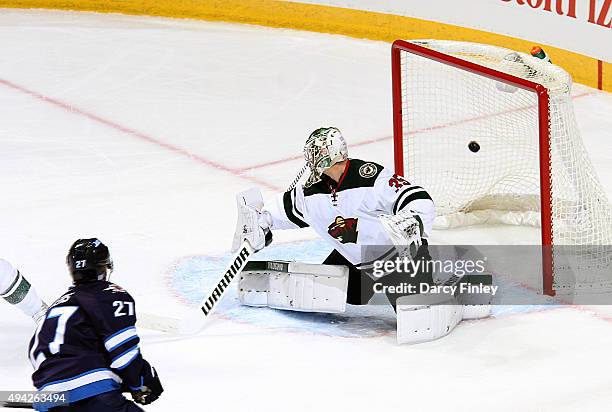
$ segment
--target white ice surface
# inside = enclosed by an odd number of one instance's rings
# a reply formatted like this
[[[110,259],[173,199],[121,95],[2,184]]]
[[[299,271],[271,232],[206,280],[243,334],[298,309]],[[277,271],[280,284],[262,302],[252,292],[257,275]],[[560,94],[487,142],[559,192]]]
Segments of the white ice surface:
[[[69,245],[76,237],[97,236],[110,245],[116,264],[114,279],[136,297],[139,311],[178,316],[203,293],[198,282],[205,284],[229,248],[235,219],[234,193],[257,184],[266,197],[288,185],[302,161],[286,159],[298,156],[308,131],[323,125],[337,125],[352,143],[351,155],[392,165],[390,51],[386,43],[278,29],[166,19],[61,12],[0,10],[0,255],[16,263],[48,302],[69,286],[63,258]],[[195,338],[178,338],[142,330],[144,354],[159,370],[167,392],[146,410],[292,411],[441,410],[502,410],[513,411],[608,410],[611,401],[612,325],[608,317],[574,308],[510,314],[462,324],[444,340],[412,347],[396,345],[393,316],[384,308],[355,310],[345,316],[297,315],[238,307],[230,296],[207,328]],[[576,85],[575,108],[585,143],[606,191],[612,196],[612,96]],[[8,305],[0,303],[0,390],[29,389],[31,369],[25,351],[34,325]],[[436,243],[500,243],[533,243],[538,233],[528,228],[466,229],[433,233]],[[269,256],[318,260],[328,250],[317,241],[306,241],[315,237],[309,230],[277,234]],[[250,167],[281,160],[277,165]]]

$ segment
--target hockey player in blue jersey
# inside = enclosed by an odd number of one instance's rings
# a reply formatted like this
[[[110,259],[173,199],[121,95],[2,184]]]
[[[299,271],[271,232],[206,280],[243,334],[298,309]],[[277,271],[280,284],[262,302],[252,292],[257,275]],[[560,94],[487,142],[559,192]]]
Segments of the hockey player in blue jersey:
[[[37,410],[64,411],[126,412],[143,411],[140,407],[123,396],[122,392],[131,392],[134,402],[146,405],[156,400],[164,392],[157,372],[141,355],[136,327],[135,301],[123,288],[108,281],[113,265],[108,248],[96,238],[77,240],[70,248],[66,260],[74,285],[50,306],[45,318],[39,325],[29,345],[29,358],[35,370],[32,377],[35,387],[40,391],[62,392],[69,404],[49,408],[49,405],[34,404]]]

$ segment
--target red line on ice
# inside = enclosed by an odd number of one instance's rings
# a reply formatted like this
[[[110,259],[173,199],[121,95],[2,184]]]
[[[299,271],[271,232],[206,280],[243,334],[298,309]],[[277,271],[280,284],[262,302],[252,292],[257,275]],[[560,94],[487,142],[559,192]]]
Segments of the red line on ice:
[[[240,168],[232,168],[213,161],[179,147],[99,116],[62,101],[31,90],[17,84],[4,79],[0,79],[0,84],[23,93],[67,111],[87,118],[98,123],[166,149],[184,157],[189,158],[202,164],[252,182],[273,191],[282,191],[282,189],[256,177],[245,175],[246,172],[301,159],[301,154]],[[470,118],[417,130],[411,131],[410,134],[417,134],[480,120],[491,117],[503,115],[531,108],[531,105],[526,107]],[[359,141],[350,145],[352,147],[357,147],[393,139],[392,135]],[[572,97],[575,99],[594,94],[591,92],[585,92]]]
[[[536,105],[531,105],[500,112],[477,116],[443,124],[431,126],[426,128],[409,131],[409,134],[413,135],[446,128],[494,117],[501,116],[526,110],[534,108]],[[244,167],[239,169],[239,170],[243,172],[263,168],[275,165],[289,162],[304,158],[300,155],[298,156],[293,156]],[[393,136],[384,136],[386,137],[381,137],[363,140],[358,142],[349,144],[349,147],[357,147],[394,139]],[[592,92],[585,92],[573,96],[572,99],[576,99],[595,94]]]
[[[304,159],[304,155],[298,155],[276,160],[245,167],[238,169],[242,172],[263,168],[296,160]],[[350,147],[356,147],[370,144],[388,140],[392,139],[392,136],[387,136],[365,140],[358,142],[349,144]]]
[[[245,170],[235,168],[231,168],[203,157],[184,149],[128,127],[122,125],[57,99],[42,94],[17,84],[4,79],[0,79],[0,84],[62,109],[71,113],[85,117],[95,122],[163,148],[181,156],[185,157],[210,167],[249,181],[274,191],[282,191],[282,189],[262,180],[252,176],[244,175]]]

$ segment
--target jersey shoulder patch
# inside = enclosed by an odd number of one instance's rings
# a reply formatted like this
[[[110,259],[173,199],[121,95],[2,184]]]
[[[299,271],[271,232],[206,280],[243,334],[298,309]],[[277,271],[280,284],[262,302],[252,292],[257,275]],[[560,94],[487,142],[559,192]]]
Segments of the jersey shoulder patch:
[[[369,178],[376,176],[378,173],[379,166],[377,164],[370,162],[369,162],[362,164],[359,168],[359,176],[366,179]]]

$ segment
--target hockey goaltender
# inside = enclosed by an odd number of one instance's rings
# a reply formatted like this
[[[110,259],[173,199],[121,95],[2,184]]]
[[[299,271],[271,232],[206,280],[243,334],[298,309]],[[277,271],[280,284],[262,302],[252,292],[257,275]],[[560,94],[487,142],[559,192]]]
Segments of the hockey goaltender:
[[[256,188],[237,194],[238,220],[233,246],[235,251],[245,238],[255,250],[260,250],[271,243],[273,230],[310,227],[334,248],[321,265],[290,262],[272,267],[275,262],[250,262],[240,277],[239,298],[243,305],[264,306],[286,310],[339,313],[345,311],[346,304],[359,305],[367,304],[375,293],[375,285],[390,286],[404,284],[434,286],[431,270],[421,270],[411,274],[392,272],[378,278],[372,274],[375,262],[406,256],[415,261],[429,261],[428,240],[435,216],[434,203],[425,188],[412,183],[377,163],[348,157],[347,144],[339,129],[325,126],[311,133],[304,146],[304,155],[310,174],[305,184],[298,184],[300,173],[288,190],[264,204],[261,192]],[[423,294],[396,293],[387,288],[386,295],[397,314],[397,334],[399,343],[415,343],[433,340],[446,335],[463,319],[489,316],[491,305],[465,305],[459,293]],[[446,280],[447,286],[459,283],[459,276]]]

